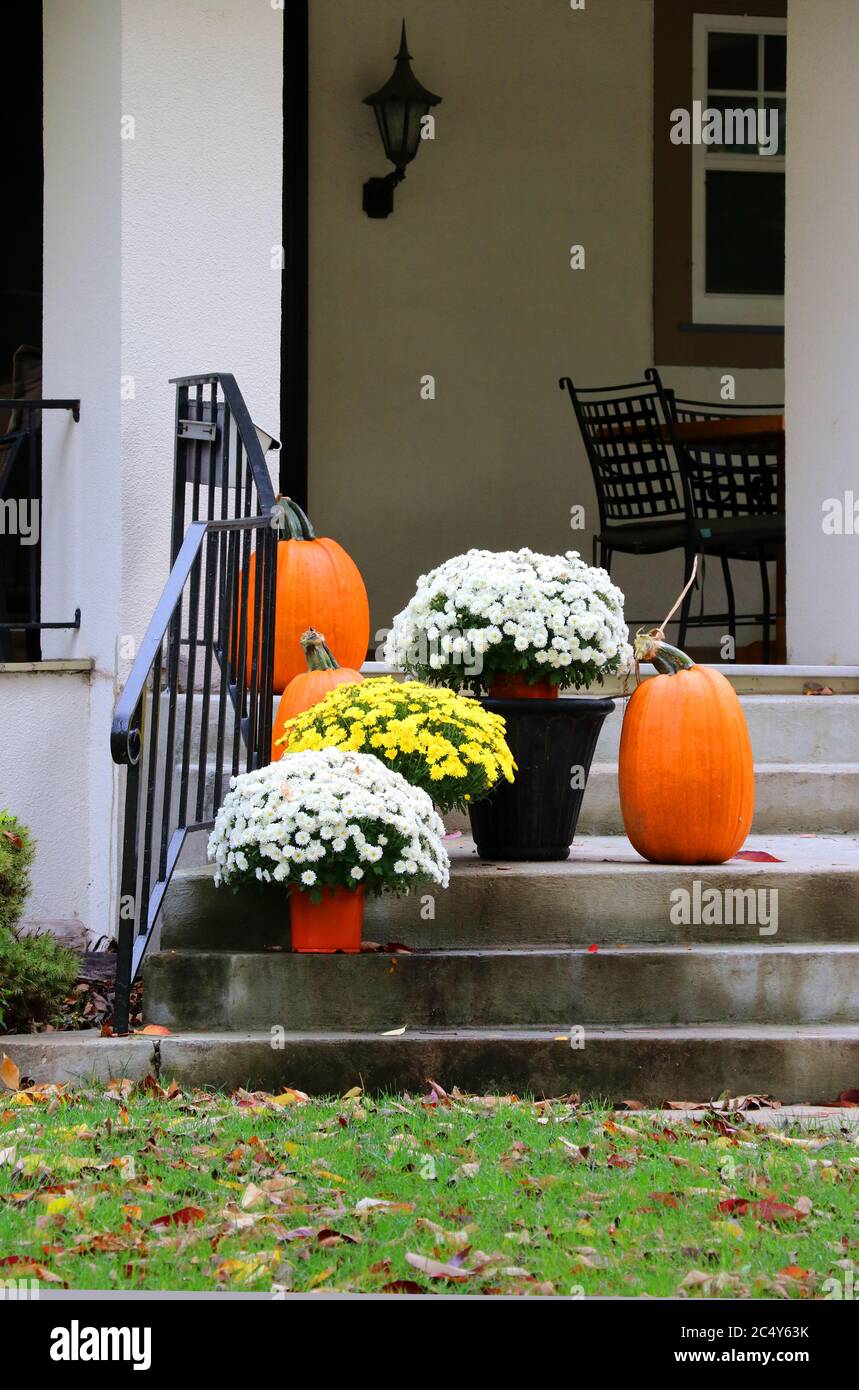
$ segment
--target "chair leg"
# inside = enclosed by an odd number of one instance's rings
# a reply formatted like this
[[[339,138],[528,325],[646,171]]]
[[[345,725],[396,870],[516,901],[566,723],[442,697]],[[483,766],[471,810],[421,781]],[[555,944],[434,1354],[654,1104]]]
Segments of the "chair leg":
[[[735,598],[731,575],[729,562],[726,557],[722,557],[721,562],[724,581],[728,605],[729,633],[736,651],[736,623]]]
[[[687,629],[693,596],[693,585],[685,595],[681,607],[677,644],[679,648],[685,649]],[[685,554],[684,575],[684,587],[688,582],[692,573],[695,557],[693,552],[687,550]]]
[[[763,654],[764,664],[768,664],[770,657],[770,634],[771,612],[770,589],[767,562],[762,556],[759,562],[760,566],[763,601]]]

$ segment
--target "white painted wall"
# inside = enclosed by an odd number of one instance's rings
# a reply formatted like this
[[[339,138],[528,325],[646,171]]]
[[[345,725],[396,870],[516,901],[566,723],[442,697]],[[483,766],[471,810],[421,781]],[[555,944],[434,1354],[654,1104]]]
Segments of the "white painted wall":
[[[88,814],[91,765],[94,757],[91,700],[93,692],[89,674],[25,673],[0,669],[0,809],[8,809],[28,826],[36,842],[36,858],[32,874],[33,890],[24,910],[27,919],[74,918],[95,926],[91,913],[91,862],[100,856],[91,854],[93,828]],[[105,923],[98,930],[108,931]]]
[[[369,585],[374,626],[386,625],[410,596],[417,574],[469,546],[586,550],[597,519],[592,480],[568,398],[558,391],[558,376],[569,375],[582,386],[641,379],[652,358],[652,5],[641,0],[600,0],[577,12],[559,0],[315,0],[311,6],[311,276],[310,505],[317,528],[340,539],[355,556]],[[435,142],[424,142],[386,221],[370,221],[361,210],[361,183],[388,170],[372,113],[360,103],[389,76],[404,13],[416,75],[441,97]],[[617,555],[613,574],[626,593],[629,617],[661,619],[682,583],[682,555],[642,559]],[[722,369],[663,368],[665,379],[696,398],[715,398]],[[737,371],[738,399],[781,401],[781,372]],[[737,601],[758,604],[757,566],[742,566]],[[421,401],[418,382],[425,372],[436,376],[437,399]],[[570,532],[572,504],[586,506],[588,532]],[[585,245],[587,270],[569,269],[570,244]],[[723,605],[718,564],[708,605]]]
[[[790,118],[787,164],[786,404],[787,423],[787,642],[790,662],[859,663],[859,534],[825,535],[822,525],[822,506],[827,499],[843,499],[848,492],[859,503],[859,265],[856,230],[859,219],[859,165],[856,158],[856,132],[859,128],[859,93],[855,73],[859,44],[859,9],[854,0],[791,0],[788,19],[788,103]]]
[[[46,636],[45,656],[93,656],[96,668],[85,700],[69,698],[70,682],[34,676],[46,756],[28,759],[21,776],[0,782],[0,793],[43,840],[35,868],[35,905],[51,904],[51,915],[77,914],[98,933],[112,929],[120,780],[110,759],[108,739],[114,701],[129,666],[117,667],[118,637],[142,638],[167,574],[174,418],[172,376],[208,370],[233,370],[256,420],[278,433],[281,275],[271,257],[281,240],[281,164],[282,12],[267,3],[220,0],[45,0],[45,394],[82,398],[82,421],[46,420],[43,603],[45,619],[65,617],[82,607],[82,631]],[[2,689],[5,754],[15,756],[4,727],[7,709],[17,727],[26,716],[30,687],[17,686],[13,705],[7,684]],[[65,830],[61,856],[46,850],[45,809],[51,799]],[[85,755],[83,772],[62,754],[69,745]],[[121,117],[135,120],[134,140],[121,140]],[[120,400],[120,378],[133,378],[133,399]]]
[[[109,929],[113,862],[112,832],[117,785],[107,743],[115,690],[115,636],[118,629],[122,475],[119,390],[121,245],[120,241],[121,157],[119,138],[121,58],[120,11],[114,0],[44,0],[44,395],[81,398],[81,420],[46,412],[44,422],[43,484],[42,607],[44,621],[65,620],[81,607],[81,631],[44,633],[43,656],[93,658],[94,674],[85,688],[66,676],[5,677],[3,694],[20,716],[12,727],[26,726],[32,704],[35,737],[14,797],[2,789],[13,810],[30,824],[39,841],[29,915],[77,916],[101,935]]]

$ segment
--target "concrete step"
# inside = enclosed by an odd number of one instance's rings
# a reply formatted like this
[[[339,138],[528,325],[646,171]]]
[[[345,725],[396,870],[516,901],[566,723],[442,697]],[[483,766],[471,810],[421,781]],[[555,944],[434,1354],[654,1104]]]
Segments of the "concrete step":
[[[836,695],[824,697],[762,694],[740,696],[748,726],[756,765],[774,763],[840,763],[859,759],[859,699],[854,695]],[[596,755],[599,762],[617,762],[624,702],[619,699],[614,712],[606,719]]]
[[[457,1084],[463,1091],[555,1097],[572,1094],[614,1101],[631,1098],[656,1105],[668,1100],[710,1100],[727,1091],[732,1095],[769,1094],[786,1103],[823,1104],[856,1085],[859,1074],[859,1026],[701,1026],[691,1028],[621,1028],[585,1030],[584,1047],[573,1050],[567,1037],[552,1028],[439,1030],[409,1029],[399,1037],[383,1037],[373,1032],[288,1033],[274,1037],[268,1032],[186,1034],[163,1037],[157,1043],[159,1076],[190,1086],[250,1087],[275,1091],[291,1085],[314,1095],[340,1095],[356,1084],[371,1093],[426,1090],[429,1078],[449,1089]]]
[[[755,796],[754,829],[757,834],[783,834],[808,832],[850,833],[859,831],[859,762],[849,763],[758,763],[755,768]],[[591,767],[578,825],[579,835],[619,835],[624,830],[619,797],[616,762],[595,762]],[[454,812],[444,818],[448,827],[470,833],[468,815]]]
[[[755,798],[754,829],[758,834],[816,831],[840,833],[859,832],[859,763],[796,763],[773,762],[757,764],[755,768]],[[619,835],[623,833],[616,762],[598,761],[591,766],[578,827],[579,834]],[[450,828],[469,832],[468,814],[452,813],[444,819]],[[213,804],[214,774],[210,768],[207,773],[205,795],[207,808]],[[195,762],[190,769],[191,791],[196,794],[199,767]],[[178,768],[174,794],[178,796]]]
[[[859,694],[843,694],[821,697],[811,697],[798,694],[744,694],[740,696],[746,716],[756,763],[839,763],[859,760]],[[608,763],[616,761],[625,701],[617,695],[615,709],[605,720],[597,750],[597,760]],[[196,757],[202,714],[202,695],[195,694],[192,715],[192,748]],[[209,713],[209,749],[213,748],[217,725],[217,705],[212,701]],[[184,694],[179,699],[180,721],[184,716]],[[561,698],[577,698],[574,691]],[[228,720],[228,732],[232,734],[232,723]]]
[[[768,852],[781,862],[732,861],[722,866],[661,866],[643,862],[623,836],[584,836],[574,842],[569,860],[559,863],[489,863],[478,860],[470,838],[448,839],[452,865],[451,884],[446,891],[400,898],[385,897],[368,900],[364,933],[366,940],[435,949],[535,946],[573,946],[657,943],[682,944],[746,943],[856,942],[859,938],[859,836],[750,836],[746,849]],[[175,949],[204,948],[254,950],[287,943],[287,904],[279,889],[215,890],[211,866],[178,871],[171,883],[162,913],[161,946]],[[695,907],[712,888],[718,892],[709,916]],[[725,896],[754,889],[756,896],[742,899]]]
[[[529,1026],[537,1020],[550,1026],[665,1025],[704,1023],[849,1023],[859,1017],[859,946],[764,945],[664,946],[602,949],[545,948],[319,956],[306,954],[223,951],[162,951],[147,962],[145,974],[146,1021],[175,1029],[314,1029],[323,1020],[329,1028],[382,1031],[396,1027]]]

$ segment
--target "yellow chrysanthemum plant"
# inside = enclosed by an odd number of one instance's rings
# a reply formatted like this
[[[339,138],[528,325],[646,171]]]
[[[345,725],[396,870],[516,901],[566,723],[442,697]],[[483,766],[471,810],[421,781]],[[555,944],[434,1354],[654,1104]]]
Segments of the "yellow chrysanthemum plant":
[[[414,785],[424,788],[441,811],[461,810],[487,795],[500,780],[514,781],[515,763],[505,738],[505,719],[484,709],[476,699],[414,681],[399,681],[386,676],[335,687],[311,708],[285,722],[283,735],[275,741],[291,753],[328,747],[372,753]]]

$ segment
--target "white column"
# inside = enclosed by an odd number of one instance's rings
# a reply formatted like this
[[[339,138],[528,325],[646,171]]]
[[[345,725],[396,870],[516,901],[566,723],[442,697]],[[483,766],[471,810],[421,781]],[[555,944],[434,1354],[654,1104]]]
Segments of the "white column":
[[[859,664],[859,517],[853,518],[853,503],[859,504],[859,162],[856,145],[859,138],[859,4],[854,0],[791,0],[788,9],[788,93],[786,327],[787,501],[787,641],[789,662],[816,664]]]
[[[36,867],[37,889],[49,865],[58,860],[65,874],[51,899],[39,890],[34,896],[33,912],[56,900],[54,915],[78,914],[97,936],[110,931],[115,851],[116,779],[108,742],[113,703],[121,562],[120,313],[121,243],[121,16],[115,0],[45,0],[43,15],[44,49],[44,396],[81,399],[81,419],[76,425],[64,412],[44,412],[43,469],[42,610],[44,621],[69,621],[80,607],[81,629],[44,632],[43,656],[93,659],[90,689],[80,698],[76,683],[42,677],[31,715],[44,728],[43,759],[29,765],[29,793],[19,811],[37,827],[54,825],[42,810],[47,805],[64,826],[61,836],[43,831]]]

